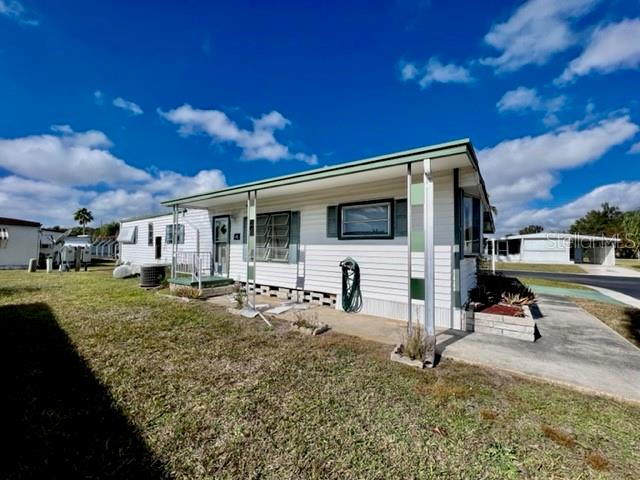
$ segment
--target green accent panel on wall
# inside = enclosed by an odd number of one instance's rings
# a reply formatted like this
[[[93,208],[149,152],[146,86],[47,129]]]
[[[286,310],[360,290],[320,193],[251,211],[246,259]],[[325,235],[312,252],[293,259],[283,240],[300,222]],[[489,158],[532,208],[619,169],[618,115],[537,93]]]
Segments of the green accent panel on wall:
[[[411,205],[422,205],[424,202],[424,183],[416,183],[411,185]]]
[[[411,278],[411,295],[412,299],[417,300],[425,300],[425,282],[423,278]]]
[[[247,270],[248,276],[248,280],[255,280],[255,269],[252,265],[250,266],[249,266]]]
[[[424,252],[424,245],[425,245],[424,241],[425,237],[424,235],[424,231],[420,230],[416,231],[411,231],[411,252]]]

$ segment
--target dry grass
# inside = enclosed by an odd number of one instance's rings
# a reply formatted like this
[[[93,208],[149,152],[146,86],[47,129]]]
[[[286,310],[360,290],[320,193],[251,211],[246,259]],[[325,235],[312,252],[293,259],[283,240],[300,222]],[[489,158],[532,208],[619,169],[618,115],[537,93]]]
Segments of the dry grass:
[[[570,448],[574,448],[576,444],[576,440],[574,436],[570,433],[562,429],[548,425],[542,425],[541,428],[542,433],[548,438],[558,444]]]
[[[640,472],[640,407],[446,360],[430,371],[414,370],[388,361],[390,348],[333,333],[317,337],[300,336],[277,322],[271,330],[259,319],[250,320],[229,316],[225,310],[204,302],[175,302],[138,288],[135,280],[113,280],[109,271],[59,274],[0,272],[0,325],[2,332],[3,400],[7,406],[0,415],[4,437],[11,440],[0,463],[0,478],[166,478],[185,479],[226,478],[590,478],[595,471],[587,459],[591,451],[607,452],[608,467],[598,475],[620,478]],[[565,426],[577,439],[573,449],[545,440],[539,429],[541,424]],[[482,411],[501,412],[490,422]]]
[[[616,265],[631,269],[636,271],[640,271],[640,259],[616,259]]]
[[[631,307],[627,307],[620,305],[607,304],[590,300],[576,298],[572,300],[582,308],[594,316],[635,345],[640,348],[640,310]]]
[[[587,453],[585,457],[585,462],[593,469],[601,471],[608,470],[610,465],[608,459],[601,453],[596,451],[592,451]]]

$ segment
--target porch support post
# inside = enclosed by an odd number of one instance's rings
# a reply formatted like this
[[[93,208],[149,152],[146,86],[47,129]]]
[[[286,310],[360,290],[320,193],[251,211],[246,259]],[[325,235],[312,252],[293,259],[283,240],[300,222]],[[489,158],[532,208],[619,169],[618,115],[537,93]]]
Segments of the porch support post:
[[[246,233],[245,231],[247,249],[246,256],[246,291],[247,299],[249,299],[250,291],[250,284],[251,272],[250,265],[252,253],[250,232],[251,230],[251,193],[249,190],[247,198],[247,212]]]
[[[407,163],[407,253],[408,257],[407,264],[407,322],[408,336],[410,337],[413,329],[412,322],[412,251],[411,240],[412,222],[411,215],[412,211],[411,192],[412,179],[411,168],[411,163]]]
[[[256,251],[257,245],[256,239],[257,231],[257,197],[258,191],[254,189],[253,213],[252,217],[254,226],[253,233],[253,270],[253,307],[255,310],[256,300],[256,277],[257,279],[256,262],[257,255]]]
[[[176,228],[177,220],[177,213],[178,209],[177,205],[173,205],[172,228],[172,256],[171,273],[171,277],[174,278],[176,277],[177,261],[177,252],[175,238],[175,234],[177,227]]]
[[[495,276],[496,270],[496,243],[495,238],[491,238],[492,250],[492,255],[491,260],[492,270],[492,274],[494,274]]]
[[[435,293],[435,271],[434,264],[435,254],[434,249],[435,245],[434,236],[434,192],[432,174],[432,160],[429,158],[423,160],[423,169],[424,201],[423,206],[424,240],[424,322],[426,347],[425,364],[426,367],[433,367],[435,362],[435,348],[436,344],[435,329],[435,307],[434,303]]]
[[[257,209],[257,191],[249,191],[247,199],[247,229],[246,233],[247,243],[247,262],[246,289],[247,299],[249,299],[251,292],[250,283],[252,282],[253,286],[253,290],[251,306],[255,307],[256,285],[256,235],[257,227],[256,223]]]

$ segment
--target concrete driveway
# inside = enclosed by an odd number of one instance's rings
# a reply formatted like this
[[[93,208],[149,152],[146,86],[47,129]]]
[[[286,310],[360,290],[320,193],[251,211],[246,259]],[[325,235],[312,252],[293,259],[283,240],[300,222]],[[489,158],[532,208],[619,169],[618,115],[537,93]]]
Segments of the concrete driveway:
[[[541,337],[534,344],[504,337],[474,333],[468,334],[458,334],[442,333],[438,335],[438,351],[444,357],[507,370],[533,376],[586,390],[640,403],[640,350],[592,316],[569,301],[556,297],[540,297],[539,304],[543,316],[537,322]]]

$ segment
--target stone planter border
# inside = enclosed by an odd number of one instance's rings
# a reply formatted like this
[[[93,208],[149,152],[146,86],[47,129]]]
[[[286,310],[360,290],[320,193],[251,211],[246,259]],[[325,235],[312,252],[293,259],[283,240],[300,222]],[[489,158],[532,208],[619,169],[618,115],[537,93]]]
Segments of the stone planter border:
[[[474,331],[478,333],[505,336],[521,340],[533,342],[536,340],[536,323],[531,313],[529,306],[526,305],[522,306],[525,317],[516,317],[505,315],[500,315],[477,312],[472,313],[473,318],[472,325],[467,325]]]
[[[402,354],[404,347],[402,344],[398,344],[393,350],[390,355],[390,360],[395,362],[415,368],[425,369],[425,362],[421,360],[412,359],[403,355]]]

